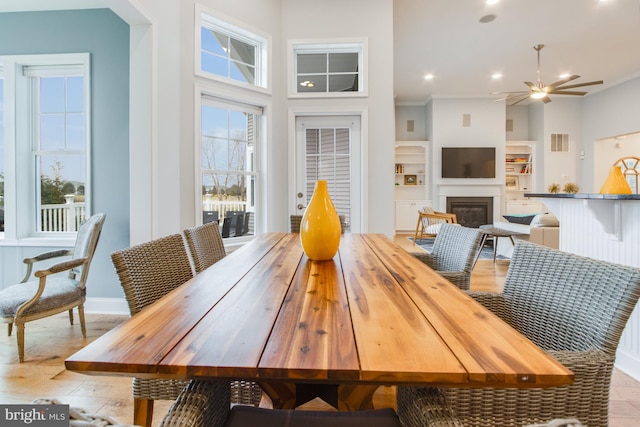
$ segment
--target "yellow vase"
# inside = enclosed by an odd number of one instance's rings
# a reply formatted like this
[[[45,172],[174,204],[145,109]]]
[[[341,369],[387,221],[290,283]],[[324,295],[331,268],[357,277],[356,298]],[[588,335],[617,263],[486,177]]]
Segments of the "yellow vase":
[[[300,227],[300,238],[303,249],[308,258],[315,261],[331,260],[337,252],[339,247],[341,234],[341,227],[339,218],[336,210],[331,200],[325,180],[318,180],[314,192],[304,213]]]
[[[611,167],[609,175],[602,186],[599,192],[601,194],[632,194],[632,191],[622,172],[620,167],[615,166]]]

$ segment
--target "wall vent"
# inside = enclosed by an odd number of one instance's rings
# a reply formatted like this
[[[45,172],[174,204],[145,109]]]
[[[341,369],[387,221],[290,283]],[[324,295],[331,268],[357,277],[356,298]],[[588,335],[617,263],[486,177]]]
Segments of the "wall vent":
[[[551,134],[551,152],[569,152],[569,134]]]
[[[462,126],[465,127],[470,127],[471,125],[471,115],[469,114],[463,114]]]
[[[513,120],[511,119],[507,119],[506,122],[506,131],[508,132],[512,132],[513,130]]]
[[[415,124],[414,120],[407,120],[407,132],[414,132],[414,124]]]

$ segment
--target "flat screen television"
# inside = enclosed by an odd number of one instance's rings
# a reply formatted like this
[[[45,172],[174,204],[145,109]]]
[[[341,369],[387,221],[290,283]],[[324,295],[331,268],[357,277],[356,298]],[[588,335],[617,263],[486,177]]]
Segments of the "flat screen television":
[[[442,178],[495,178],[496,174],[495,169],[496,160],[495,147],[442,147]]]

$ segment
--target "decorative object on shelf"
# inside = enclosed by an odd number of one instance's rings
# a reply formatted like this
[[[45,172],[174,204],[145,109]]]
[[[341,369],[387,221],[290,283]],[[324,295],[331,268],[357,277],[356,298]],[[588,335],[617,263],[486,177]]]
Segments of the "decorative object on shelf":
[[[563,191],[568,194],[574,194],[578,193],[579,189],[579,187],[577,184],[573,183],[566,183],[563,188]]]
[[[407,185],[416,185],[417,180],[416,182],[417,176],[415,175],[405,175],[404,180],[404,184]]]
[[[506,189],[511,190],[518,190],[519,188],[519,180],[517,176],[507,176],[505,180],[505,185]]]
[[[317,261],[331,260],[337,252],[340,244],[341,230],[340,220],[329,194],[326,180],[318,180],[313,194],[304,213],[300,227],[300,237],[302,246],[305,253],[310,260]]]
[[[629,184],[626,180],[624,176],[620,167],[614,166],[610,168],[610,172],[607,178],[601,188],[599,192],[601,194],[632,194],[631,188]]]
[[[559,193],[560,191],[560,185],[556,183],[553,183],[548,186],[548,192],[554,194]]]

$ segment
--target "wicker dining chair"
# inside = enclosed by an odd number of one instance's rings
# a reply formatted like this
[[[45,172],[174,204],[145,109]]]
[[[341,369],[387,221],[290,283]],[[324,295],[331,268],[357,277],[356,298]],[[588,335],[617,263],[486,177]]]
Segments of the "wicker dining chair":
[[[482,238],[482,232],[478,229],[467,228],[457,224],[443,223],[435,239],[431,253],[415,253],[414,256],[436,271],[442,276],[463,290],[469,290],[470,286],[471,274],[476,257],[479,250]]]
[[[20,283],[10,286],[0,291],[0,321],[8,324],[8,334],[11,335],[13,325],[16,324],[16,330],[19,363],[24,362],[24,345],[25,323],[68,311],[70,322],[73,326],[73,308],[77,307],[82,335],[86,338],[86,331],[84,311],[84,303],[86,299],[86,285],[90,267],[101,233],[106,216],[103,212],[92,216],[81,225],[77,233],[75,244],[73,250],[61,249],[47,252],[22,260],[26,266],[25,276]],[[31,276],[34,266],[41,261],[49,261],[62,257],[67,258],[52,265],[37,271]],[[66,276],[55,274],[69,271]]]
[[[226,256],[224,245],[217,222],[211,222],[206,224],[189,228],[184,230],[185,239],[194,264],[196,273],[199,273]]]
[[[432,389],[399,387],[397,396],[399,416],[406,426],[429,426],[429,412],[424,410],[441,404],[453,412],[461,426],[518,426],[544,422],[554,419],[575,418],[588,427],[607,426],[611,377],[617,349],[622,332],[640,297],[640,269],[588,258],[519,240],[516,244],[502,293],[469,292],[469,294],[560,362],[574,373],[574,384],[548,388],[462,388]]]
[[[199,226],[197,226],[184,230],[185,239],[194,264],[196,273],[201,272],[226,256],[224,245],[217,223],[210,223]],[[231,402],[258,406],[262,397],[262,390],[258,384],[253,381],[231,381]]]
[[[129,308],[132,317],[143,309],[192,278],[193,274],[182,236],[178,233],[111,253],[111,257],[122,286]],[[144,426],[151,425],[153,414],[153,400],[175,400],[188,383],[188,381],[165,379],[153,379],[133,378],[134,424]]]

